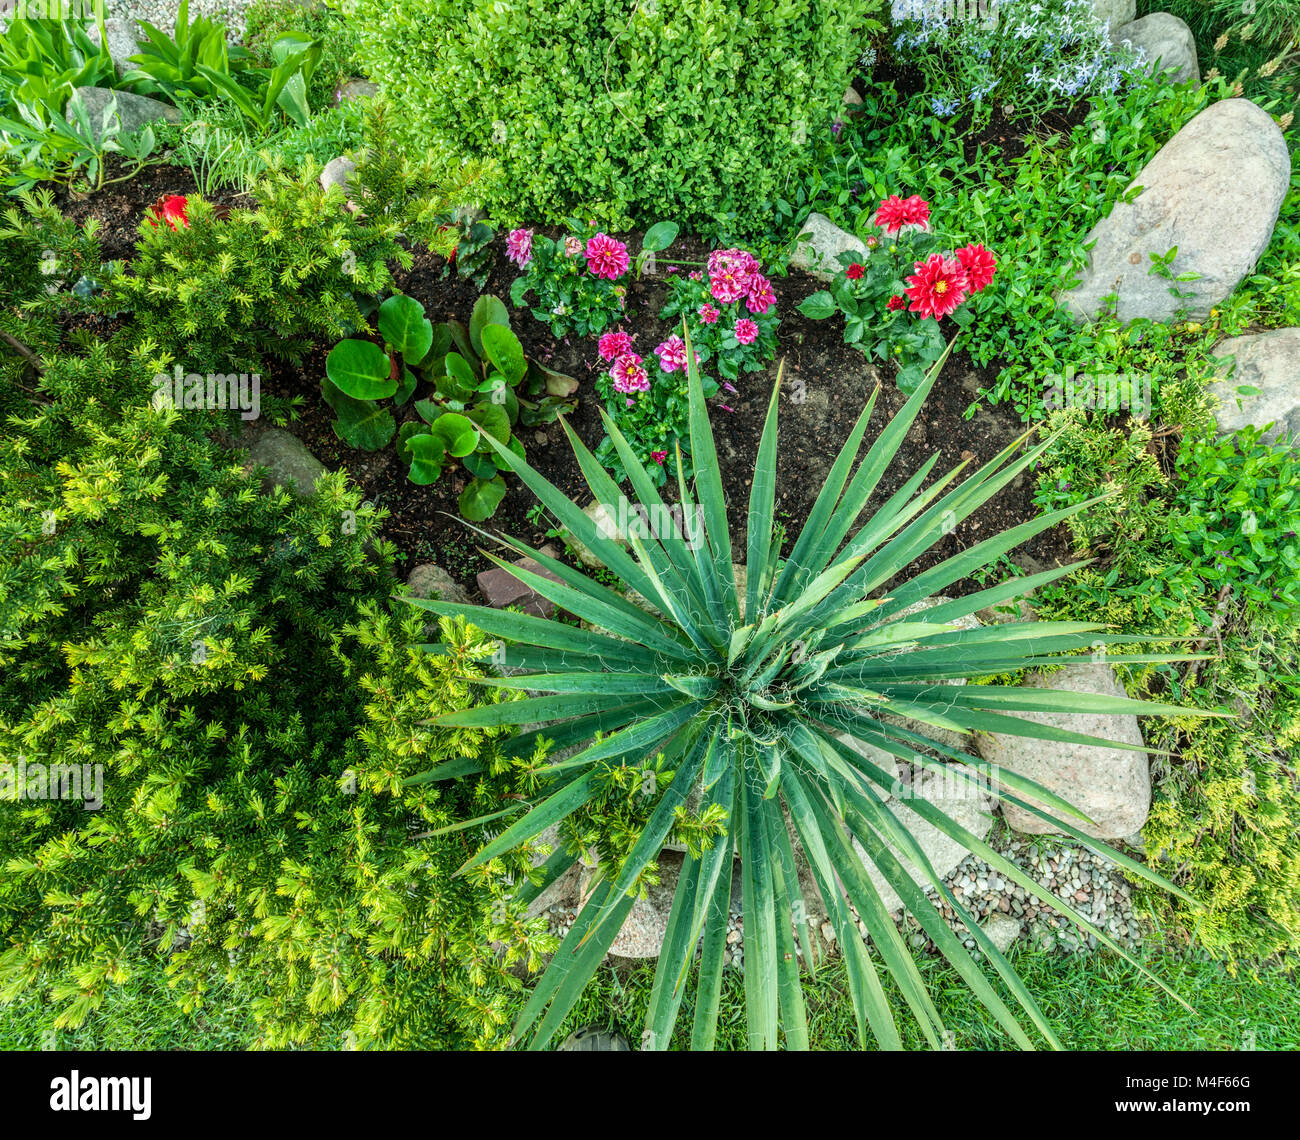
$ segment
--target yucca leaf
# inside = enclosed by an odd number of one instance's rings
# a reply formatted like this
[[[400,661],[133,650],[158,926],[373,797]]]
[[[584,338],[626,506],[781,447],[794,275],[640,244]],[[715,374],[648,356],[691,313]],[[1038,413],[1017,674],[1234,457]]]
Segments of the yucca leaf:
[[[773,556],[775,491],[777,472],[777,407],[780,390],[782,369],[780,367],[769,400],[751,490],[748,517],[746,612],[748,622],[753,622],[759,614],[759,601],[763,587],[773,572],[769,561]]]
[[[723,489],[716,451],[688,325],[683,319],[683,330],[686,347],[689,408],[689,434],[698,498],[704,519],[707,542],[712,553],[715,572],[724,589],[723,601],[730,613],[733,623],[739,621],[739,601],[736,597],[735,582],[732,566],[732,551]]]
[[[752,775],[742,774],[739,786],[741,812],[740,835],[742,866],[742,906],[745,919],[745,944],[744,977],[749,1048],[755,1050],[776,1049],[778,1044],[778,997],[776,989],[775,916],[770,860],[763,814],[763,799],[748,785]]]

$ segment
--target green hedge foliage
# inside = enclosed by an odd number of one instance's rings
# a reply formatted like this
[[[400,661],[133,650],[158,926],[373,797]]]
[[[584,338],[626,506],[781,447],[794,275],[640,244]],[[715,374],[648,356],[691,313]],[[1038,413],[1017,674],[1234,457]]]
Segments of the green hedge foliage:
[[[558,222],[577,209],[609,227],[667,217],[703,226],[757,228],[788,181],[809,169],[816,135],[831,129],[854,63],[882,0],[529,0],[506,4],[490,0],[346,0],[361,30],[357,58],[400,108],[406,142],[473,158],[497,160],[502,175],[486,193],[488,210],[502,221]]]

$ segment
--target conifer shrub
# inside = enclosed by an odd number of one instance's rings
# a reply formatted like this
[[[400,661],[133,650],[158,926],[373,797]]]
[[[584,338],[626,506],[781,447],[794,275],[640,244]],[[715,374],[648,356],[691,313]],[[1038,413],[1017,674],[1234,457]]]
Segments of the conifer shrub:
[[[122,339],[61,338],[57,310],[83,301],[46,293],[41,274],[6,286],[7,317],[26,306],[29,327],[11,326],[41,346],[36,361],[1,346],[0,414],[7,420],[0,447],[0,827],[0,1002],[35,993],[47,1002],[53,1031],[82,1024],[149,963],[163,963],[182,1007],[198,1009],[210,987],[248,1002],[264,1047],[464,1047],[500,1045],[508,991],[519,986],[506,967],[537,955],[540,942],[515,909],[497,899],[532,866],[527,851],[472,876],[451,877],[486,837],[473,819],[496,810],[535,759],[500,756],[501,732],[430,728],[429,716],[466,707],[485,639],[462,622],[447,620],[432,632],[413,617],[392,618],[393,548],[380,535],[381,516],[339,472],[324,476],[310,497],[261,490],[259,479],[211,438],[225,413],[173,409],[150,398],[162,355],[146,343],[125,351]],[[452,760],[482,765],[482,777],[455,787],[403,782],[417,771]],[[37,221],[23,223],[31,232],[4,241],[2,257],[23,257],[60,240]],[[446,647],[432,658],[414,647],[433,635]]]

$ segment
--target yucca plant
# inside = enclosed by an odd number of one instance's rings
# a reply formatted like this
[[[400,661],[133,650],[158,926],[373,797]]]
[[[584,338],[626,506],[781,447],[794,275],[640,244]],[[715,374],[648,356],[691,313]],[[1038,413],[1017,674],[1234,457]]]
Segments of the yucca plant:
[[[691,1044],[706,1049],[714,1043],[734,857],[742,861],[747,1033],[752,1048],[808,1046],[796,947],[816,902],[800,897],[796,851],[806,859],[842,949],[860,1040],[900,1048],[900,1033],[879,977],[882,963],[931,1046],[940,1047],[945,1027],[862,859],[868,859],[1016,1044],[1033,1047],[1022,1016],[1054,1047],[1058,1041],[1031,995],[971,915],[947,888],[885,798],[896,777],[853,740],[900,760],[985,787],[1049,820],[1029,796],[1055,812],[1054,826],[1138,876],[1187,898],[1175,885],[1068,823],[1087,817],[1044,787],[908,727],[989,732],[1106,745],[1110,742],[1007,715],[1026,710],[1158,714],[1186,711],[1130,699],[954,681],[1055,664],[1075,650],[1138,641],[1077,622],[1020,622],[962,630],[953,621],[1028,592],[1069,571],[1050,570],[937,604],[912,617],[906,611],[1091,503],[1022,523],[883,591],[908,565],[1044,454],[1049,440],[1016,457],[1024,438],[959,482],[965,464],[925,487],[937,454],[865,521],[860,518],[944,363],[940,360],[854,468],[879,389],[867,403],[832,467],[798,538],[784,559],[774,536],[779,375],[771,396],[749,502],[746,585],[737,590],[720,471],[698,372],[688,371],[693,487],[677,469],[680,506],[703,521],[692,533],[630,534],[631,553],[518,456],[499,445],[496,451],[552,514],[654,612],[560,562],[507,539],[561,579],[511,571],[583,624],[440,602],[413,602],[438,614],[463,615],[500,642],[496,686],[538,694],[439,717],[442,726],[539,725],[514,740],[525,756],[542,740],[575,753],[547,762],[541,800],[484,847],[462,870],[480,866],[568,817],[592,798],[608,765],[639,765],[659,756],[676,772],[628,854],[597,884],[515,1024],[515,1038],[538,1048],[547,1044],[603,958],[634,903],[637,888],[694,791],[701,809],[720,808],[729,820],[728,834],[682,864],[642,1041],[652,1049],[669,1043],[697,946],[702,942]],[[911,810],[1032,893],[1045,893],[1027,874],[925,799],[911,798]],[[899,860],[902,853],[963,920],[1020,1012],[1013,1011]],[[579,464],[594,496],[617,517],[631,517],[629,500],[566,424]],[[668,508],[615,424],[604,417],[638,500],[657,518]],[[561,847],[517,896],[526,905],[574,860]],[[1121,946],[1059,898],[1054,906],[1084,931],[1132,962]],[[472,776],[474,763],[452,761],[417,778]],[[1119,653],[1114,663],[1188,659]],[[871,948],[861,939],[853,910],[870,931]]]

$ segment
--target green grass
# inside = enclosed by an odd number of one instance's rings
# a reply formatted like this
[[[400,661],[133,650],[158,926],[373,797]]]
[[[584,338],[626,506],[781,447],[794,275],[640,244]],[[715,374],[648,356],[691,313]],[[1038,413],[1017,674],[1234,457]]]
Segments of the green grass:
[[[1110,954],[1065,957],[1025,947],[1013,951],[1013,963],[1055,1026],[1065,1047],[1072,1050],[1239,1050],[1252,1044],[1260,1050],[1300,1050],[1300,990],[1293,975],[1278,968],[1263,969],[1256,977],[1230,977],[1223,967],[1199,955],[1150,952],[1145,962],[1195,1007],[1191,1013],[1144,981],[1135,970]],[[52,1047],[64,1050],[239,1050],[248,1048],[257,1034],[249,1011],[219,982],[210,989],[204,1010],[188,1015],[179,1010],[161,966],[141,967],[130,982],[115,990],[79,1031],[55,1031]],[[584,1025],[599,1024],[622,1032],[636,1048],[653,978],[653,962],[627,970],[602,969],[555,1040]],[[1010,1045],[953,970],[929,957],[920,966],[958,1050],[1006,1050]],[[837,959],[823,967],[806,986],[811,1044],[817,1050],[859,1049],[842,967]],[[34,995],[0,1008],[0,1050],[35,1050],[47,1045],[53,1012]],[[724,976],[718,1041],[720,1051],[746,1048],[743,987],[740,972],[728,970]],[[691,978],[673,1047],[685,1047],[693,1010],[694,982]],[[901,1027],[908,1049],[926,1048],[919,1031],[905,1022]]]
[[[101,1008],[78,1030],[53,1029],[55,1012],[38,991],[29,991],[7,1006],[0,1006],[0,1050],[133,1050],[156,1051],[188,1050],[203,1051],[241,1050],[248,1048],[257,1033],[249,1007],[234,998],[224,984],[216,982],[209,989],[203,1009],[187,1015],[180,1010],[161,964],[139,966],[129,982],[111,989]]]
[[[1256,978],[1230,977],[1223,967],[1201,956],[1149,953],[1146,964],[1194,1006],[1192,1013],[1145,981],[1136,970],[1111,954],[1065,957],[1025,948],[1013,952],[1012,963],[1053,1024],[1066,1050],[1238,1050],[1252,1046],[1263,1051],[1300,1049],[1300,994],[1293,975],[1279,969],[1262,970]],[[636,1048],[653,978],[653,964],[645,964],[621,975],[603,967],[556,1039],[593,1022],[620,1031]],[[1005,1050],[1012,1046],[954,971],[937,959],[924,959],[920,967],[957,1050]],[[805,986],[811,1047],[824,1050],[859,1049],[843,971],[837,958]],[[728,970],[724,975],[717,1048],[745,1049],[744,991],[740,972]],[[684,1047],[689,1035],[694,999],[693,979],[683,1003],[673,1047]],[[908,1049],[927,1048],[918,1028],[905,1022],[899,1026]],[[896,1009],[902,1005],[886,980]]]

